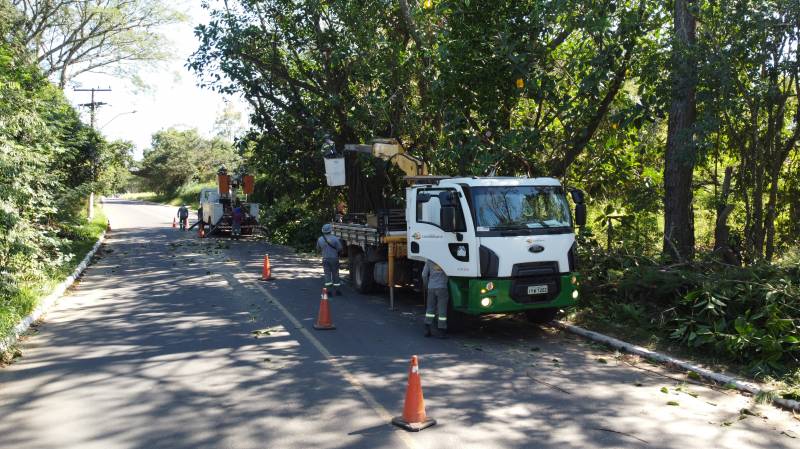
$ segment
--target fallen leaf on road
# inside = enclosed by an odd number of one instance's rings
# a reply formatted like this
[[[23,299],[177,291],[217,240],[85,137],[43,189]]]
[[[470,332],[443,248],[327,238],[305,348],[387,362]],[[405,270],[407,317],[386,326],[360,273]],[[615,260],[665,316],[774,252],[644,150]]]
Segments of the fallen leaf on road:
[[[680,405],[679,402],[675,401],[669,401],[665,404],[672,406],[678,406]]]
[[[796,440],[797,436],[794,432],[787,430],[786,431],[782,431],[781,434],[789,437]]]
[[[666,387],[662,387],[660,390],[662,393],[667,394],[668,394],[668,388]]]
[[[257,337],[263,335],[270,335],[275,332],[280,331],[280,327],[272,327],[268,328],[260,329],[252,331],[251,330],[251,334],[255,335]]]
[[[599,358],[598,357],[597,362],[602,364],[606,364],[609,362],[604,358]]]

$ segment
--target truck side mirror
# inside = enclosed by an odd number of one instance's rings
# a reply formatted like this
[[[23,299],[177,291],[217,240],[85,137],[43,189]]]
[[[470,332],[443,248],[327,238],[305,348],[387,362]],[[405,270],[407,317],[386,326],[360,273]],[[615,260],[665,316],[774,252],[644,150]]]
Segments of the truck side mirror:
[[[456,207],[452,206],[442,206],[440,210],[440,227],[446,232],[454,232],[457,227],[457,211]]]
[[[578,189],[574,189],[570,191],[570,192],[573,202],[577,204],[584,203],[584,193],[582,190]]]
[[[582,202],[576,203],[575,208],[575,219],[576,225],[581,227],[585,226],[587,217],[587,211],[586,204]]]

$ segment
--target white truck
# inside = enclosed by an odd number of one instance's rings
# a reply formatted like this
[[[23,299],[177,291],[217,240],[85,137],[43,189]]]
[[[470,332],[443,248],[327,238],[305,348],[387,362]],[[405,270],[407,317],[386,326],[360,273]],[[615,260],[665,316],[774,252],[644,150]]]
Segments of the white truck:
[[[525,312],[530,320],[541,323],[551,320],[559,309],[573,305],[578,297],[578,276],[576,262],[575,225],[582,226],[586,218],[586,208],[581,190],[570,191],[575,207],[575,221],[565,191],[558,180],[551,178],[455,177],[408,176],[411,185],[405,191],[405,209],[380,210],[376,214],[346,215],[333,224],[334,234],[345,241],[353,286],[361,292],[370,291],[375,285],[388,286],[392,297],[395,285],[421,289],[420,272],[426,259],[439,264],[448,276],[452,311],[472,315]]]
[[[200,206],[198,210],[200,223],[209,227],[206,235],[218,234],[231,231],[231,212],[237,203],[242,207],[244,214],[241,230],[243,235],[252,235],[258,231],[259,204],[254,202],[247,202],[247,197],[254,192],[254,177],[243,172],[231,176],[223,166],[218,172],[217,178],[218,182],[217,187],[203,188],[200,193],[199,202]]]

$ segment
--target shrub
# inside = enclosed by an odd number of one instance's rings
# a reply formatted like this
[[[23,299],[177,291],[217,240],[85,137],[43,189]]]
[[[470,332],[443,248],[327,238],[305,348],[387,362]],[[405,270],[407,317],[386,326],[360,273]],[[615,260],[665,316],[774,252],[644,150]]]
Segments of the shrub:
[[[596,319],[638,328],[650,326],[648,330],[674,340],[689,350],[709,353],[742,366],[753,376],[788,375],[800,362],[800,269],[795,251],[788,253],[779,263],[737,267],[722,264],[709,257],[689,264],[664,265],[655,260],[618,251],[613,253],[604,252],[590,237],[583,236],[581,266],[585,268],[582,276],[585,292],[578,307]]]

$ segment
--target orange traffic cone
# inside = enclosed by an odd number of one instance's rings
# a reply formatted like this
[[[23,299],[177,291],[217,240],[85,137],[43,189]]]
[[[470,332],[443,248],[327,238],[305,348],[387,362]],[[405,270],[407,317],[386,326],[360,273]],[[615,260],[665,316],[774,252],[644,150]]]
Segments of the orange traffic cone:
[[[176,218],[174,216],[173,219],[172,228],[176,228],[177,224],[176,222]]]
[[[271,278],[271,267],[269,257],[268,255],[265,255],[263,263],[262,272],[262,280],[270,280]]]
[[[418,358],[415,354],[411,360],[403,412],[403,415],[392,419],[392,424],[396,425],[408,431],[412,431],[416,432],[432,426],[436,424],[436,420],[426,416],[418,364]]]
[[[312,326],[318,330],[332,330],[336,328],[331,321],[328,298],[327,289],[323,287],[318,317],[317,322]]]

